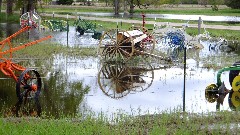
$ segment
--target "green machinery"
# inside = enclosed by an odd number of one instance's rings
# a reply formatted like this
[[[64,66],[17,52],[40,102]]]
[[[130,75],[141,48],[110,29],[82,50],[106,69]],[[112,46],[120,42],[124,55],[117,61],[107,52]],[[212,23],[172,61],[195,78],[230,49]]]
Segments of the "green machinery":
[[[205,97],[208,102],[213,103],[216,101],[218,102],[217,106],[219,106],[220,102],[222,104],[225,97],[229,92],[229,96],[228,100],[230,108],[236,110],[240,110],[240,74],[239,76],[240,68],[240,64],[238,63],[236,63],[231,66],[220,69],[217,74],[217,83],[208,85],[205,90]],[[233,89],[229,90],[225,87],[225,85],[221,80],[221,74],[226,71],[230,71],[229,74],[229,82],[232,88]]]
[[[92,38],[96,39],[100,39],[102,35],[102,31],[97,28],[96,22],[94,25],[92,22],[82,19],[79,17],[76,21],[75,19],[74,25],[76,28],[76,33],[77,31],[80,35],[80,36],[84,34],[85,33],[93,33]]]
[[[67,31],[68,29],[68,22],[63,20],[44,20],[42,23],[42,27],[43,25],[44,29],[48,29],[52,31]]]

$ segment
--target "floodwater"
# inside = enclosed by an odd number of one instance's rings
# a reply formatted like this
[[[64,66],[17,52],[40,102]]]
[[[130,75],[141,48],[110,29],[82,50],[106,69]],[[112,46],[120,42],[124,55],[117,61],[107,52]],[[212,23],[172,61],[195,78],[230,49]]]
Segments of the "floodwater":
[[[148,18],[154,18],[159,19],[157,18],[166,19],[170,19],[187,20],[199,20],[199,18],[200,16],[203,21],[208,21],[225,22],[240,22],[240,17],[238,16],[215,16],[199,15],[184,15],[168,14],[145,14],[145,17]],[[75,14],[82,16],[80,15],[87,16],[103,16],[114,17],[116,16],[112,13],[84,13],[78,12]],[[142,18],[141,14],[134,14],[133,17],[138,18]],[[120,17],[124,17],[124,13],[120,13],[119,15]]]
[[[217,50],[209,50],[209,42],[203,40],[204,49],[197,51],[187,50],[185,89],[185,96],[184,94],[184,67],[183,62],[179,61],[169,67],[163,68],[153,68],[146,63],[143,67],[130,65],[103,64],[98,58],[88,57],[76,57],[60,54],[53,55],[52,58],[38,60],[38,59],[23,60],[20,64],[26,67],[36,67],[42,78],[43,86],[41,93],[39,102],[23,109],[21,110],[26,112],[26,109],[35,108],[39,111],[44,112],[43,116],[51,116],[57,118],[61,116],[75,116],[88,114],[90,112],[95,115],[105,113],[109,118],[118,116],[118,113],[125,113],[131,115],[155,114],[164,111],[171,111],[174,109],[178,109],[182,110],[184,107],[187,112],[201,113],[204,112],[216,112],[216,103],[209,103],[205,98],[205,88],[212,83],[216,83],[218,70],[204,68],[206,64],[216,64],[217,66],[230,65],[239,59],[237,54],[232,52],[228,53]],[[18,104],[15,89],[16,84],[14,80],[5,76],[0,71],[0,110],[6,116],[14,115],[12,107]],[[51,33],[54,37],[51,41],[60,43],[71,46],[97,46],[98,41],[91,38],[88,33],[76,40],[76,35],[72,27],[69,33],[69,43],[62,39],[66,36],[66,32],[55,32]],[[227,88],[231,89],[228,79],[228,72],[226,71],[221,75],[221,80],[224,81]],[[232,110],[229,106],[227,95],[219,110]],[[128,84],[123,84],[122,78],[129,81],[134,88],[129,91]],[[0,31],[2,37],[6,36],[6,32]],[[112,81],[117,79],[111,79],[117,76],[118,82]],[[118,73],[124,73],[123,77]],[[3,23],[0,27],[4,27]],[[39,34],[45,32],[39,32]],[[25,115],[31,115],[29,113]]]

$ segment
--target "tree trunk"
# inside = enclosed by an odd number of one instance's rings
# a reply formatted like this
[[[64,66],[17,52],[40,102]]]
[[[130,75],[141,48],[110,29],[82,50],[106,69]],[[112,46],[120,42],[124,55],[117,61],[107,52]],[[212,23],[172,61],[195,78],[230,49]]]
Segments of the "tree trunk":
[[[0,0],[0,11],[1,13],[2,1],[2,0]]]
[[[131,16],[132,16],[134,12],[134,5],[133,0],[130,0],[130,13],[129,11],[130,15]]]
[[[29,12],[34,11],[35,7],[35,0],[28,0],[27,8],[27,12]]]
[[[9,15],[13,14],[13,9],[12,11],[13,5],[13,0],[7,0],[7,10],[6,8],[7,15]]]
[[[118,0],[114,0],[115,13],[115,15],[119,15],[119,1]]]

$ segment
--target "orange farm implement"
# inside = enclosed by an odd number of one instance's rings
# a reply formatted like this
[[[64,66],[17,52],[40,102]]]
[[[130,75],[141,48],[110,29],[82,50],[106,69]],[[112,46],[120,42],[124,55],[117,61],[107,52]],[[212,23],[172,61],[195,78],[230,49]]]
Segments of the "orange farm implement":
[[[52,37],[51,36],[47,36],[38,40],[33,41],[25,44],[14,47],[13,46],[11,42],[12,38],[13,38],[27,30],[31,29],[31,27],[30,26],[26,26],[17,32],[12,35],[1,41],[0,42],[0,69],[3,74],[9,77],[14,79],[16,82],[16,93],[18,98],[21,102],[24,98],[26,99],[31,97],[38,98],[41,90],[41,79],[39,74],[36,70],[28,68],[26,68],[17,64],[12,61],[13,60],[12,55],[14,51],[20,50],[38,43],[48,39]]]

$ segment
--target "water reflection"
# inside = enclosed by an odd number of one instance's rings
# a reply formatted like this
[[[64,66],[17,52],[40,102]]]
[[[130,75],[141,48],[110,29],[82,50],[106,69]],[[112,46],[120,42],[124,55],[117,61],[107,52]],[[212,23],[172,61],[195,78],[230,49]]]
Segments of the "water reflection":
[[[41,106],[39,100],[32,99],[28,99],[23,102],[22,101],[18,101],[13,107],[8,108],[4,110],[4,117],[25,117],[29,116],[32,117],[40,117],[41,115],[42,109],[41,111]]]
[[[236,16],[215,16],[199,15],[185,15],[169,14],[145,14],[146,18],[157,18],[168,19],[172,19],[189,20],[199,20],[199,18],[200,16],[202,20],[207,21],[220,21],[225,22],[223,21],[230,22],[240,22],[240,17]],[[85,13],[77,12],[78,15],[89,16],[102,16],[115,17],[117,16],[112,13]],[[142,18],[141,14],[135,14],[131,17]],[[125,17],[124,14],[125,13],[120,13],[119,17]]]
[[[132,65],[125,63],[105,63],[101,68],[98,74],[98,83],[100,87],[104,94],[112,98],[118,99],[123,97],[130,93],[141,92],[147,89],[151,86],[152,83],[154,78],[154,74],[153,70],[150,65],[142,65],[144,64],[138,65],[132,66]]]

